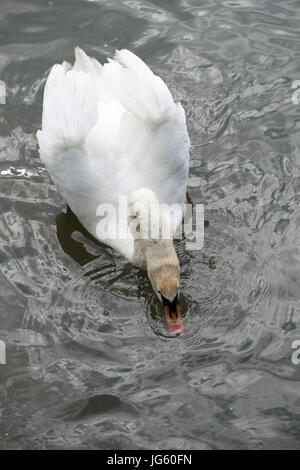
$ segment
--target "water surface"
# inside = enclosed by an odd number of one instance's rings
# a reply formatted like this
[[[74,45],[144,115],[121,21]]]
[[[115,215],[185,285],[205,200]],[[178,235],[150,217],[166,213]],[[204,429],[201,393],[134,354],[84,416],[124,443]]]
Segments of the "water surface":
[[[6,102],[0,105],[0,337],[7,345],[7,365],[0,365],[0,449],[225,449],[300,448],[300,366],[292,364],[292,342],[300,338],[300,215],[299,104],[293,99],[293,82],[300,79],[300,6],[298,1],[254,0],[91,1],[77,0],[2,0],[0,16],[0,79],[6,84]],[[101,61],[124,46],[139,55],[166,81],[175,98],[185,107],[192,146],[188,194],[194,203],[205,203],[205,218],[208,222],[203,251],[188,251],[182,241],[176,243],[182,271],[182,302],[185,313],[185,335],[180,339],[168,337],[162,312],[145,275],[107,247],[95,244],[68,212],[39,158],[36,134],[41,125],[43,86],[52,65],[65,59],[73,61],[73,47],[78,45]]]

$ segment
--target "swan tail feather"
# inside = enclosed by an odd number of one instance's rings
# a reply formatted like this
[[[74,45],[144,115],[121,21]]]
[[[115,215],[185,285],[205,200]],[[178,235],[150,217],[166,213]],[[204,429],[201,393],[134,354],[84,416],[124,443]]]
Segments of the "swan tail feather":
[[[89,58],[81,49],[77,48],[75,50],[76,61],[73,67],[68,63],[64,61],[62,65],[58,64],[53,66],[47,80],[44,93],[42,124],[42,130],[37,131],[37,136],[40,148],[40,155],[45,164],[50,164],[52,158],[72,148],[77,148],[82,146],[90,130],[95,124],[97,120],[97,88],[95,81],[100,78],[99,70],[101,69],[101,65],[94,59]]]
[[[156,76],[144,62],[134,54],[127,50],[116,51],[115,58],[103,66],[103,77],[106,85],[112,93],[127,110],[143,120],[159,125],[168,120],[176,119],[178,115],[178,109],[167,86],[160,77]]]

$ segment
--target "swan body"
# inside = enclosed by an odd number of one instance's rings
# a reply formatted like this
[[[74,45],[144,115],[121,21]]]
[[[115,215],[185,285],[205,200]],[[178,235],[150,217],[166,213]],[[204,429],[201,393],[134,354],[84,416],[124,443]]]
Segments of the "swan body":
[[[150,70],[144,62],[128,50],[117,51],[114,59],[102,66],[95,58],[88,57],[81,49],[75,48],[76,61],[73,67],[67,62],[54,65],[47,79],[44,94],[42,128],[37,134],[40,150],[40,155],[61,195],[86,229],[96,238],[117,250],[136,265],[163,277],[162,284],[168,277],[168,269],[171,274],[170,279],[171,288],[164,287],[165,295],[172,301],[172,296],[177,294],[179,275],[179,266],[172,239],[176,229],[181,221],[185,199],[188,174],[189,142],[184,111],[180,103],[174,103],[172,96],[164,82]],[[169,224],[170,236],[163,240],[142,240],[141,236],[133,235],[129,222],[136,219],[141,227],[146,218],[138,208],[141,203],[148,209],[155,207],[159,229],[166,219],[160,204],[177,207],[174,218]],[[103,239],[97,230],[99,219],[97,212],[99,204],[111,204],[118,216],[111,223],[118,224],[120,208],[120,195],[127,200],[128,216],[127,237],[115,236]],[[150,280],[156,292],[160,291],[154,276],[150,274]],[[174,278],[174,269],[178,271]]]

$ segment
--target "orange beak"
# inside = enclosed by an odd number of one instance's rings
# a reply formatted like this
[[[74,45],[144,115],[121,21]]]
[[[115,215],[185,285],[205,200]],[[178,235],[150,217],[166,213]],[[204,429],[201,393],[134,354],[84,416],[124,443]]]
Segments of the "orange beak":
[[[184,331],[184,327],[182,318],[180,312],[178,303],[174,304],[176,305],[164,305],[164,310],[166,318],[166,321],[169,332],[172,336],[178,336],[182,335]]]

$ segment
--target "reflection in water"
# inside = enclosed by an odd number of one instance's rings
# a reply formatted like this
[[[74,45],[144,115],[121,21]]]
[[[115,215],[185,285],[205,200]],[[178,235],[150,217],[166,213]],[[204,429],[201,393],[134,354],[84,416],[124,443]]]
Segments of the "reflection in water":
[[[6,84],[6,103],[0,105],[0,292],[0,339],[6,342],[7,365],[0,365],[0,448],[194,449],[227,448],[299,448],[299,367],[291,362],[293,341],[299,339],[299,262],[300,258],[299,165],[299,106],[292,103],[293,81],[299,79],[299,7],[296,2],[240,1],[180,1],[106,1],[64,0],[59,2],[4,0],[1,9],[0,79]],[[181,338],[169,338],[159,304],[151,290],[147,276],[109,248],[94,241],[66,208],[39,159],[35,132],[40,128],[44,82],[52,64],[71,57],[76,44],[101,61],[117,48],[127,47],[147,61],[153,70],[165,80],[174,95],[185,106],[192,145],[189,196],[194,203],[205,203],[205,217],[208,221],[203,252],[188,251],[182,241],[175,242],[181,266],[185,335]]]
[[[57,215],[56,219],[57,231],[57,237],[61,246],[65,252],[78,262],[81,266],[97,258],[97,253],[93,254],[88,251],[88,247],[85,246],[87,239],[100,246],[104,246],[88,233],[80,223],[75,215],[67,205],[67,210]]]

